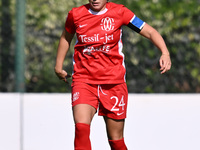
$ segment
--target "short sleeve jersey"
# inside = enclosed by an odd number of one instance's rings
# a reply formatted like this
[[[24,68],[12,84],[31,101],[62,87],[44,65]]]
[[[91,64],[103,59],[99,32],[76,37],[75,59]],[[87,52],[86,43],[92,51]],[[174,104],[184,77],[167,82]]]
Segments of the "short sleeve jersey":
[[[131,24],[134,28],[140,31],[143,26],[144,26],[144,22],[137,18],[134,13],[122,5],[108,2],[104,10],[99,12],[95,12],[90,9],[89,4],[74,8],[69,12],[66,20],[65,27],[66,31],[72,34],[76,33],[77,40],[74,47],[73,64],[73,81],[83,82],[91,84],[117,84],[125,82],[125,75],[126,71],[124,61],[124,55],[122,52],[122,47],[123,47],[121,38],[122,36],[122,31],[121,26]]]

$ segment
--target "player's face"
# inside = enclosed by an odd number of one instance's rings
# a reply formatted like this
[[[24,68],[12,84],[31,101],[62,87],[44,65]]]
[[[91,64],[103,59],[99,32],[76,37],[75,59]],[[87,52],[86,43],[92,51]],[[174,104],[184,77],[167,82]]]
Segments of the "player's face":
[[[106,7],[107,0],[89,0],[90,6],[90,8],[94,11],[101,11],[105,9]]]

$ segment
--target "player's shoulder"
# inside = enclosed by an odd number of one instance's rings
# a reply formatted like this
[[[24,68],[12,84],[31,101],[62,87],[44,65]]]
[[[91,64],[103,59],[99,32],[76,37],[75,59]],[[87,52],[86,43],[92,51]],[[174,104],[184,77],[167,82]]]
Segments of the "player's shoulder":
[[[71,12],[75,15],[79,15],[84,13],[88,11],[89,7],[89,4],[87,4],[77,7],[72,8]]]
[[[112,10],[120,14],[121,12],[122,14],[124,10],[127,9],[123,4],[119,4],[111,2],[108,2],[108,9]]]

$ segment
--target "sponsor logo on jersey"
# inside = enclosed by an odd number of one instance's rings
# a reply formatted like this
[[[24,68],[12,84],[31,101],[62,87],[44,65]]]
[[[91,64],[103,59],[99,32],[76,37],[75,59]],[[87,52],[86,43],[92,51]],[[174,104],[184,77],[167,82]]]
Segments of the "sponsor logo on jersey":
[[[83,34],[78,36],[80,42],[85,43],[87,43],[87,46],[84,47],[83,54],[91,55],[91,53],[98,52],[108,53],[110,50],[110,46],[106,44],[109,43],[114,40],[114,35],[112,34],[107,33],[107,31],[111,31],[112,30],[114,29],[114,24],[115,26],[114,19],[112,18],[107,17],[102,19],[100,25],[101,29],[105,31],[104,34],[95,33],[95,34],[88,36],[87,34]],[[94,43],[98,43],[98,44],[101,43],[103,44],[100,46],[92,46],[93,44]],[[82,24],[84,25],[79,25],[80,29],[81,28],[88,25],[86,24]]]
[[[110,41],[114,40],[114,37],[112,33],[111,35],[105,34],[104,36],[100,37],[99,38],[99,34],[94,34],[93,36],[81,35],[79,35],[80,38],[82,43],[92,42],[96,42],[103,41],[103,44],[106,44]]]
[[[95,47],[91,46],[85,46],[84,51],[83,49],[83,54],[87,54],[90,55],[91,53],[98,52],[108,53],[110,49],[110,46],[104,46],[106,45],[102,46]]]
[[[99,40],[99,34],[95,34],[92,36],[82,35],[78,36],[81,38],[81,42],[83,43],[90,42],[98,42]]]
[[[114,28],[115,22],[114,24],[114,19],[112,18],[106,17],[107,18],[103,18],[101,21],[101,25],[100,23],[101,27],[101,29],[107,31],[113,30]]]

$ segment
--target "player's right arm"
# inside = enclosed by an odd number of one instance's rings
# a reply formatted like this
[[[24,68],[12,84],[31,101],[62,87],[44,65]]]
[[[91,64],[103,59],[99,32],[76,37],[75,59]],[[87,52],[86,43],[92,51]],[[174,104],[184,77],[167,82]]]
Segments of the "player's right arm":
[[[55,72],[58,77],[65,82],[67,82],[67,79],[65,78],[69,77],[69,74],[64,70],[63,69],[63,63],[66,55],[69,49],[71,41],[73,38],[74,34],[71,34],[64,29],[60,39],[57,51],[56,63],[55,68]]]

